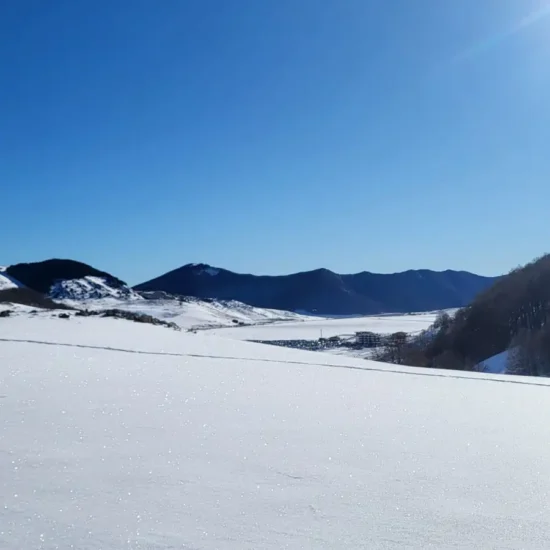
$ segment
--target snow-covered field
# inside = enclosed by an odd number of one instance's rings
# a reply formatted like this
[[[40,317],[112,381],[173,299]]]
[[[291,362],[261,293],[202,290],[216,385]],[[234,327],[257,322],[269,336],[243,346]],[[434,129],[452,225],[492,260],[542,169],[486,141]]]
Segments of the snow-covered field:
[[[0,320],[0,460],[2,505],[0,527],[0,548],[77,549],[301,549],[488,548],[511,549],[546,549],[550,535],[550,522],[547,506],[550,489],[550,463],[548,456],[550,402],[546,380],[406,368],[219,338],[207,332],[192,334],[119,320],[92,318],[63,319],[20,316]]]
[[[435,321],[437,313],[419,313],[421,314],[372,316],[344,318],[307,318],[297,322],[276,323],[267,325],[257,326],[222,328],[211,331],[212,334],[234,339],[263,341],[272,340],[312,340],[317,339],[321,336],[327,338],[333,336],[353,336],[356,331],[370,331],[382,334],[388,334],[400,331],[414,333],[426,329]]]

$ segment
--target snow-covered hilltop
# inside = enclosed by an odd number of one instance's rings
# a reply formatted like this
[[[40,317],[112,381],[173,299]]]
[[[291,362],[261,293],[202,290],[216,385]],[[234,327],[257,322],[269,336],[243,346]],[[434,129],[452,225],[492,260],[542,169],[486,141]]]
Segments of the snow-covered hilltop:
[[[84,296],[88,293],[93,295],[94,290],[100,290],[101,294],[113,294],[112,289],[121,289],[120,295],[126,293],[127,286],[125,282],[106,272],[97,269],[85,263],[64,259],[53,259],[39,262],[17,264],[2,268],[0,274],[13,281],[17,281],[19,286],[24,286],[45,296],[59,294],[65,296],[70,294],[74,297]]]
[[[106,299],[119,300],[143,300],[141,296],[126,285],[113,285],[104,277],[90,276],[86,276],[80,279],[75,279],[63,280],[55,282],[50,289],[49,295],[53,300],[84,302],[90,300],[102,300]]]
[[[122,281],[106,272],[100,271],[86,264],[69,260],[61,260],[55,259],[41,262],[18,264],[0,268],[0,303],[9,303],[32,307],[55,309],[56,307],[71,306],[79,307],[91,300],[110,300],[112,304],[120,301],[141,300],[140,296]]]

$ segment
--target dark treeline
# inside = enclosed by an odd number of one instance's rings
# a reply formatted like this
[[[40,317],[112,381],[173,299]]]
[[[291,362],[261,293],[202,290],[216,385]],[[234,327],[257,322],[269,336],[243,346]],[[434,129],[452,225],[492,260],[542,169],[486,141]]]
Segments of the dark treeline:
[[[546,255],[522,267],[515,269],[506,276],[498,279],[496,283],[478,295],[470,305],[461,309],[452,317],[445,313],[440,314],[435,324],[421,335],[413,339],[398,338],[380,351],[376,359],[408,365],[447,369],[474,370],[485,360],[510,348],[507,369],[510,373],[542,376],[550,374],[550,328],[547,323],[550,307],[550,255]]]
[[[10,288],[8,289],[0,290],[0,303],[20,304],[43,309],[49,309],[53,310],[58,309],[63,309],[67,310],[72,308],[66,305],[55,302],[46,296],[38,292],[28,288]]]

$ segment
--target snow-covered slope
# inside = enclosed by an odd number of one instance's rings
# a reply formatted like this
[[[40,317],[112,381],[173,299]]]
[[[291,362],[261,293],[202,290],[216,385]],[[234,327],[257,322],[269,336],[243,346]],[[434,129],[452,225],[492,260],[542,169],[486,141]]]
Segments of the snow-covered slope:
[[[49,294],[51,298],[59,301],[70,302],[81,302],[89,300],[143,300],[141,296],[125,285],[115,286],[109,284],[105,278],[92,276],[87,276],[79,279],[63,280],[55,283],[51,288]]]
[[[478,367],[485,372],[496,374],[503,374],[507,371],[507,366],[508,360],[509,352],[510,351],[506,350],[482,362]]]
[[[12,277],[8,275],[6,271],[6,267],[0,266],[0,291],[14,288],[18,288],[24,286]]]
[[[550,491],[550,466],[545,447],[550,438],[548,387],[545,380],[408,369],[231,340],[106,319],[28,319],[23,316],[1,320],[1,336],[0,345],[0,457],[2,500],[0,548],[161,549],[185,548],[210,550],[431,548],[441,550],[462,548],[545,549],[550,535],[550,522],[546,505]]]
[[[306,316],[279,310],[273,310],[258,308],[234,301],[206,301],[190,298],[180,302],[176,299],[158,300],[121,300],[114,305],[112,301],[98,300],[89,300],[80,305],[90,309],[101,309],[114,306],[120,309],[148,314],[160,319],[169,320],[186,329],[200,329],[235,326],[236,322],[248,324],[258,324],[292,320],[311,320]]]
[[[180,310],[174,310],[172,303],[162,302],[155,304],[148,304],[148,308],[152,315],[165,319],[166,315],[183,328],[208,328],[226,326],[235,326],[235,322],[246,324],[258,324],[271,323],[279,321],[299,320],[310,319],[305,316],[286,311],[258,308],[235,301],[207,301],[190,299],[180,305]],[[139,304],[127,304],[126,309],[139,309]]]

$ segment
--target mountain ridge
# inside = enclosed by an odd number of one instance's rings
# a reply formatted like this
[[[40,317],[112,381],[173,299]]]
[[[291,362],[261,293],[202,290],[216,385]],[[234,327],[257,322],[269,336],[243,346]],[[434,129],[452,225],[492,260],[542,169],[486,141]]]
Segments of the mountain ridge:
[[[243,274],[202,263],[190,263],[133,287],[137,291],[161,291],[204,298],[237,300],[257,307],[315,312],[325,314],[369,314],[385,312],[402,312],[430,310],[465,306],[480,292],[495,282],[499,278],[482,276],[464,271],[409,270],[392,274],[379,274],[366,271],[354,274],[339,274],[325,268],[321,268],[284,275],[263,275]]]
[[[493,284],[498,278],[480,276],[464,271],[409,270],[392,274],[379,274],[366,271],[353,274],[339,274],[325,268],[282,275],[264,275],[242,274],[204,263],[187,264],[153,279],[130,288],[125,282],[110,274],[83,263],[72,260],[52,259],[40,262],[16,264],[3,269],[4,278],[8,277],[22,285],[57,300],[84,301],[88,299],[109,298],[123,299],[140,298],[135,292],[166,292],[174,295],[217,300],[235,300],[254,307],[329,315],[362,315],[382,313],[400,313],[416,311],[430,311],[464,306],[471,302],[477,294]]]

